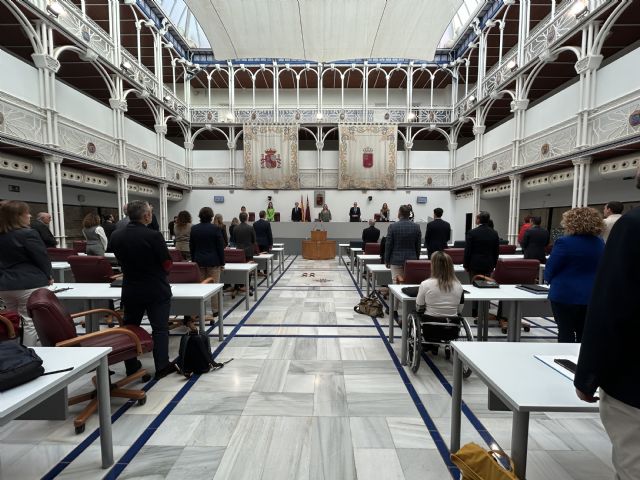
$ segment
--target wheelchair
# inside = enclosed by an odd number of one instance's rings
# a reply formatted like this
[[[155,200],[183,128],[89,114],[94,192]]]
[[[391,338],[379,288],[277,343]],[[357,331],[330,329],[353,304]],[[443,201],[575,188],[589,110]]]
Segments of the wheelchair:
[[[408,365],[414,373],[418,371],[423,351],[431,351],[434,355],[438,354],[440,347],[444,347],[445,359],[450,360],[452,349],[450,343],[457,340],[475,341],[470,326],[464,317],[459,316],[447,317],[435,317],[414,311],[408,315],[408,338],[407,361]],[[463,377],[468,378],[472,372],[467,366],[463,364]],[[465,333],[461,336],[461,330]]]

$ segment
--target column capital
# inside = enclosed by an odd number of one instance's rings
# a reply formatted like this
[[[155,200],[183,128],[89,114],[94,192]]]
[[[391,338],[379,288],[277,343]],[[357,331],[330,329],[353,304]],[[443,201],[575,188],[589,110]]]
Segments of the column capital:
[[[593,71],[597,70],[600,66],[603,59],[603,55],[587,55],[576,62],[574,67],[578,75],[588,71]]]
[[[514,181],[518,181],[522,179],[522,175],[520,174],[513,174],[508,176],[509,180],[513,182]]]
[[[582,165],[590,165],[592,162],[592,158],[590,157],[583,157],[579,158],[572,160],[572,164],[575,166]]]
[[[51,71],[55,74],[59,69],[61,65],[59,61],[55,58],[47,54],[32,54],[31,56],[34,62],[34,65],[39,68]]]
[[[413,142],[405,142],[404,146],[406,151],[407,150],[409,151],[411,150],[413,146]]]
[[[94,62],[98,59],[99,55],[95,50],[90,47],[87,47],[85,52],[79,53],[79,58],[84,61],[90,62]]]
[[[44,162],[46,163],[61,164],[63,160],[63,157],[55,155],[45,155],[43,158]]]
[[[316,144],[316,148],[321,151],[324,147],[324,142],[320,141],[317,141]]]
[[[456,142],[450,142],[452,143],[448,143],[448,150],[451,152],[456,151],[458,146],[458,143]]]
[[[185,141],[183,145],[186,150],[193,150],[194,146],[194,142],[186,141]]]
[[[479,184],[475,184],[473,185],[472,186],[472,191],[475,193],[473,194],[480,193],[482,186]]]
[[[167,131],[167,125],[163,124],[155,124],[154,126],[155,132],[161,134],[166,135]]]
[[[510,104],[511,113],[512,112],[521,111],[525,111],[528,107],[529,103],[529,99],[516,99],[518,100],[513,100]]]
[[[484,134],[486,130],[486,126],[484,125],[475,125],[473,128],[473,134],[476,135],[480,135]]]
[[[122,100],[117,98],[110,98],[109,100],[109,104],[112,109],[124,112],[127,112],[128,108],[128,105],[126,100]]]
[[[228,141],[227,144],[228,149],[231,150],[235,149],[236,147],[236,143],[233,141]]]
[[[160,190],[165,190],[165,192],[168,188],[168,184],[166,183],[159,183],[158,186]]]
[[[117,173],[117,178],[121,179],[128,180],[129,176],[129,174],[125,173]]]

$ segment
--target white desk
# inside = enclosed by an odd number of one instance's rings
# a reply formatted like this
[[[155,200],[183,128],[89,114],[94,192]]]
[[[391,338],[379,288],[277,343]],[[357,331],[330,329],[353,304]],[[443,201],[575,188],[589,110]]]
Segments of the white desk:
[[[367,272],[365,283],[367,288],[367,295],[369,295],[372,290],[375,291],[376,284],[378,283],[378,276],[384,277],[380,282],[386,282],[387,285],[392,283],[390,269],[383,264],[373,264],[369,263],[364,266]],[[454,265],[454,271],[461,283],[466,282],[466,272],[461,265]],[[421,259],[424,259],[421,255]]]
[[[508,319],[508,334],[507,341],[512,342],[519,342],[521,330],[521,301],[544,301],[548,298],[546,294],[535,294],[516,288],[516,285],[500,285],[500,288],[478,288],[471,285],[463,285],[464,290],[470,293],[465,293],[465,302],[478,301],[479,305],[478,311],[477,340],[486,340],[488,336],[488,308],[491,300],[508,301],[514,302],[514,310]],[[389,341],[394,342],[394,324],[393,313],[396,301],[400,303],[400,313],[402,330],[401,347],[401,362],[405,366],[407,355],[408,328],[407,319],[410,308],[415,309],[416,298],[405,295],[402,291],[402,288],[413,285],[389,285]]]
[[[277,247],[284,248],[285,244],[283,243],[273,243],[273,247]]]
[[[256,302],[258,298],[257,263],[226,263],[224,269],[221,273],[221,282],[229,284],[245,284],[245,307],[247,311],[249,309],[250,295],[250,282],[252,277],[254,280],[254,299]]]
[[[112,347],[34,347],[35,352],[42,358],[45,372],[59,370],[74,366],[73,370],[50,375],[45,375],[19,386],[0,393],[0,426],[4,425],[35,407],[79,378],[86,373],[97,369],[97,385],[102,461],[102,468],[109,468],[113,463],[113,450],[112,439],[109,377],[107,356]]]
[[[284,273],[284,247],[274,247],[270,250],[273,254],[277,255],[278,259],[278,266],[280,273]]]
[[[259,255],[254,255],[253,259],[259,266],[260,270],[266,270],[267,272],[266,276],[267,284],[268,288],[273,280],[273,260],[276,255],[269,253],[263,253]]]
[[[362,253],[364,249],[357,247],[349,247],[350,263],[350,265],[351,273],[355,273],[355,264],[357,259],[356,258],[357,255]]]
[[[362,288],[362,275],[365,273],[367,264],[372,264],[381,263],[380,255],[372,254],[356,254],[357,271],[358,286]],[[425,254],[421,254],[419,260],[429,260],[428,256]],[[368,288],[368,279],[367,281],[367,290]]]
[[[526,469],[529,416],[530,412],[598,412],[598,407],[578,399],[571,380],[542,362],[534,355],[561,355],[578,356],[580,344],[536,343],[524,343],[518,344],[498,342],[453,342],[454,377],[453,382],[451,420],[451,452],[457,451],[460,445],[462,384],[462,363],[466,364],[488,387],[491,392],[513,412],[512,429],[511,455],[515,465],[515,473],[518,478],[525,480]]]
[[[339,261],[342,260],[344,264],[343,254],[344,255],[348,254],[349,249],[349,244],[347,243],[342,243],[338,244],[338,253]]]
[[[55,280],[60,283],[65,282],[65,272],[71,271],[71,269],[69,262],[54,261],[55,262],[51,262],[52,268],[56,276]]]
[[[223,340],[223,329],[221,320],[223,316],[223,283],[198,284],[184,283],[182,284],[171,284],[172,297],[171,302],[171,313],[193,314],[195,309],[199,309],[200,332],[205,332],[205,325],[206,303],[213,295],[218,294],[219,310],[218,314],[219,341]],[[66,284],[56,284],[49,288],[53,290],[70,287],[71,289],[55,293],[60,300],[80,300],[88,302],[88,308],[92,310],[94,300],[116,300],[121,298],[121,288],[112,287],[107,283],[70,283]],[[84,321],[88,332],[98,331],[99,327],[98,321],[91,315]],[[194,309],[194,304],[198,305]]]

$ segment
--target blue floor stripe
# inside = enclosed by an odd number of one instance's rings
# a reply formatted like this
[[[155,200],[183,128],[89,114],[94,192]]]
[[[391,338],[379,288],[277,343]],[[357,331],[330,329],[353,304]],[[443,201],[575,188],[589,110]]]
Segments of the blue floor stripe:
[[[193,375],[187,382],[151,423],[132,445],[123,456],[109,471],[103,478],[106,480],[114,480],[118,478],[123,471],[139,452],[155,432],[197,381],[201,375]],[[236,335],[238,331],[250,317],[256,309],[266,297],[272,288],[270,286],[232,331],[218,346],[213,353],[214,358],[226,347],[231,339]],[[285,268],[282,274],[272,283],[273,287],[285,274],[288,268]],[[294,262],[297,257],[294,257],[290,265]]]
[[[238,337],[253,338],[251,337],[264,338],[379,338],[379,335],[322,335],[316,334],[312,335],[296,334],[261,334],[239,334],[234,337]]]

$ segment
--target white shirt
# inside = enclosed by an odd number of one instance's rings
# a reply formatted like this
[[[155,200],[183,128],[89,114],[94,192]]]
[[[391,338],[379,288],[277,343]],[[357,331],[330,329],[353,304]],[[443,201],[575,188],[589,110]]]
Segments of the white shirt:
[[[603,220],[604,224],[604,229],[602,235],[603,238],[605,242],[606,242],[613,226],[618,219],[623,215],[619,214],[611,214]]]
[[[426,305],[425,314],[436,317],[443,317],[456,316],[459,312],[460,302],[463,292],[463,287],[458,281],[454,281],[450,292],[443,291],[439,288],[437,279],[433,278],[429,278],[420,283],[418,294],[416,298],[416,305],[420,308]]]

